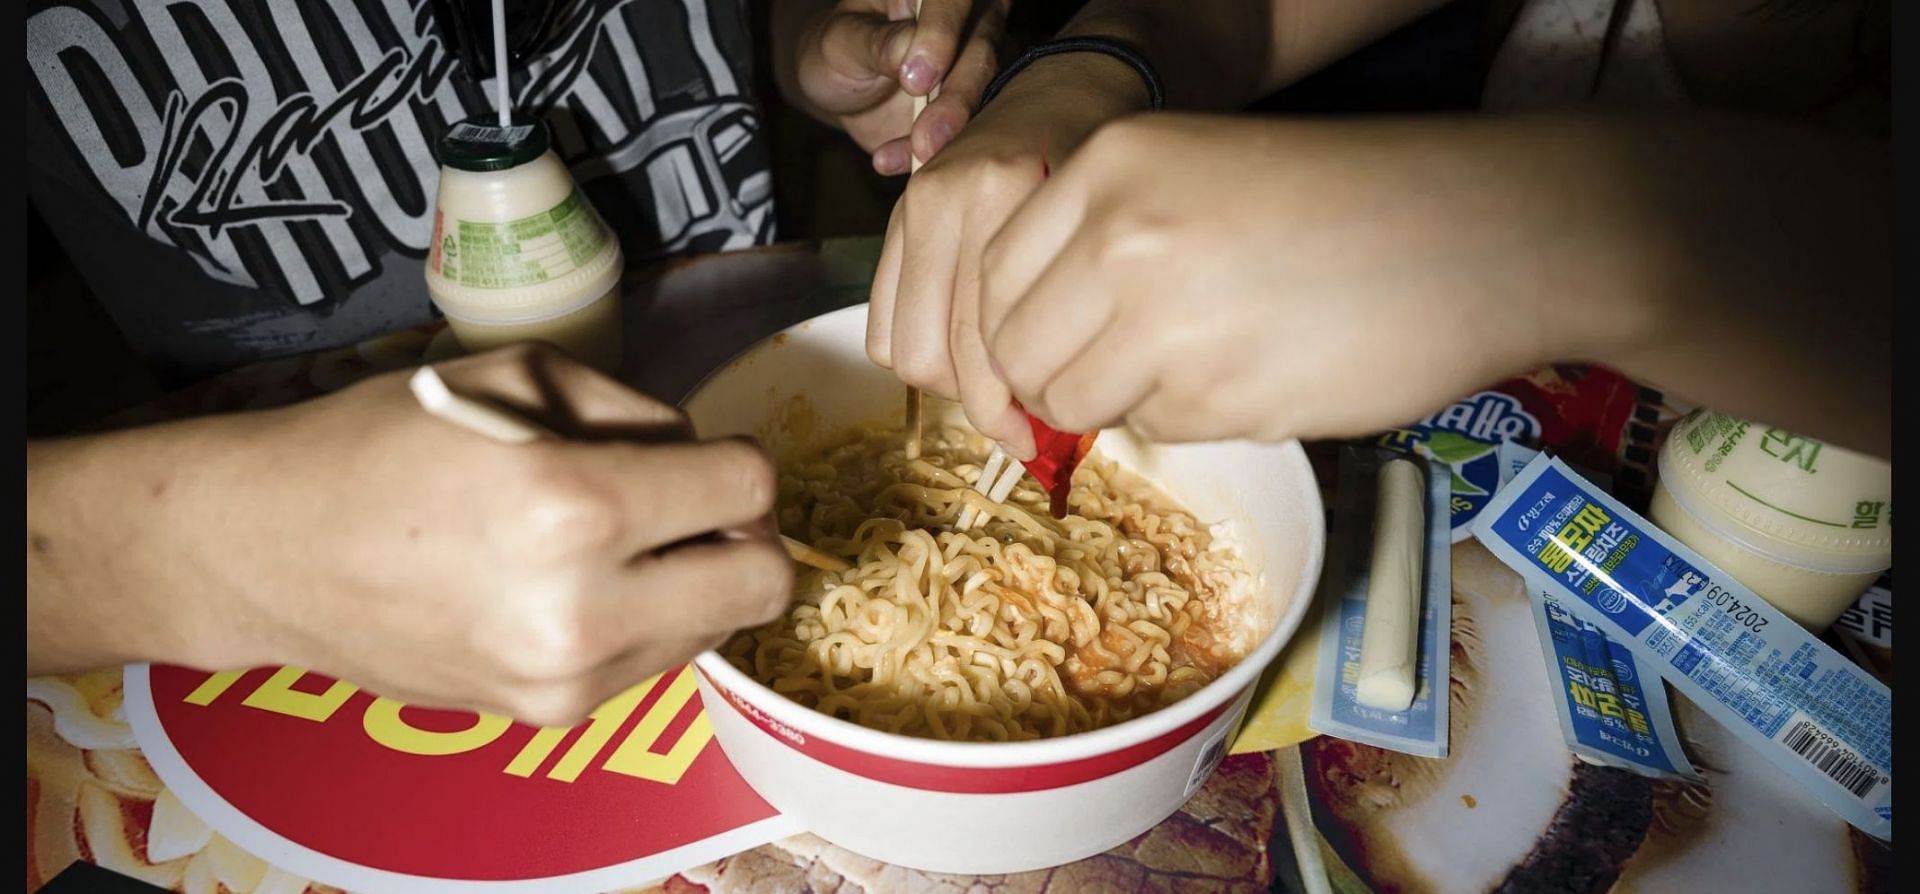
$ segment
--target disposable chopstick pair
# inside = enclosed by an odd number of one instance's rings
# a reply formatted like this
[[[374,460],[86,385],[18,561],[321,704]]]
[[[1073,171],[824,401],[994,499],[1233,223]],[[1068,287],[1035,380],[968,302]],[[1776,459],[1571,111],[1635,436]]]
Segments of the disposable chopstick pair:
[[[409,383],[411,392],[428,413],[481,435],[504,443],[523,444],[545,439],[559,439],[558,435],[537,424],[496,406],[453,392],[430,365],[424,365],[412,376]],[[822,570],[833,572],[847,571],[850,563],[781,534],[781,544],[795,561]]]
[[[989,455],[974,486],[974,490],[995,504],[1004,502],[1022,477],[1025,470],[1021,463],[1012,460],[1005,452],[1003,447],[996,443]],[[984,523],[988,516],[980,512],[973,503],[963,508],[956,526],[957,530],[971,530],[979,523]]]

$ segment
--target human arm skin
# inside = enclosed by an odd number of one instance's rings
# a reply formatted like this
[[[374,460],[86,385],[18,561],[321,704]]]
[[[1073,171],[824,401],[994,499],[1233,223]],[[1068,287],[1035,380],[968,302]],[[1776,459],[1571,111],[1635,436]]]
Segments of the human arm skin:
[[[1081,431],[1124,422],[1157,439],[1316,438],[1361,436],[1415,418],[1485,385],[1552,361],[1599,361],[1692,401],[1885,457],[1891,452],[1891,158],[1887,146],[1766,120],[1702,114],[1682,116],[1438,116],[1346,121],[1263,121],[1200,116],[1143,116],[1104,129],[1027,202],[987,248],[979,321],[991,363],[1025,407],[1058,427]]]
[[[1040,58],[1009,81],[1000,95],[943,151],[914,176],[892,214],[871,294],[867,347],[871,359],[913,386],[962,402],[973,425],[1023,459],[1032,455],[1031,433],[1000,379],[992,373],[977,331],[981,254],[988,240],[1041,183],[1046,164],[1062,165],[1100,126],[1148,107],[1148,94],[1138,73],[1120,60],[1096,53],[1067,53]],[[1150,61],[1163,80],[1168,108],[1203,110],[1234,109],[1325,66],[1440,5],[1440,0],[1391,0],[1357,3],[1340,0],[1222,0],[1184,4],[1165,0],[1092,0],[1062,29],[1061,36],[1107,36],[1132,45]]]
[[[775,475],[764,450],[740,439],[696,440],[684,414],[546,348],[516,347],[435,365],[445,381],[461,393],[502,404],[568,438],[527,444],[501,444],[428,414],[415,401],[401,372],[376,377],[335,394],[288,407],[28,445],[28,674],[56,673],[144,660],[220,670],[284,663],[342,678],[412,705],[488,710],[540,725],[572,725],[609,697],[716,644],[737,628],[775,618],[791,598],[792,567],[772,528]]]

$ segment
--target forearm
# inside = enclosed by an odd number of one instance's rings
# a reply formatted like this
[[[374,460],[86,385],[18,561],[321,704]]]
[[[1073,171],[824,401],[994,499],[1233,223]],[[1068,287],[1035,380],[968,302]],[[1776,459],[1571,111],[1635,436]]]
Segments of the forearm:
[[[1638,116],[1569,113],[1549,115],[1404,117],[1311,122],[1280,120],[1238,126],[1240,154],[1215,156],[1208,164],[1236,172],[1245,205],[1217,211],[1221,218],[1272,216],[1298,224],[1265,238],[1305,253],[1298,263],[1338,269],[1336,299],[1371,306],[1389,294],[1406,295],[1415,316],[1438,305],[1449,328],[1419,336],[1471,347],[1435,358],[1447,376],[1487,382],[1553,361],[1597,361],[1693,402],[1885,457],[1891,446],[1891,156],[1888,147],[1779,123],[1706,114]],[[1367,323],[1386,332],[1405,323],[1409,307]],[[1318,182],[1295,182],[1292,169],[1304,166]]]
[[[1892,455],[1892,176],[1890,147],[1793,126],[1732,118],[1704,117],[1690,120],[1621,123],[1617,140],[1622,186],[1669,224],[1649,233],[1640,253],[1651,312],[1643,315],[1649,326],[1636,341],[1610,346],[1598,358],[1692,401],[1883,457]]]
[[[223,461],[219,451],[208,449],[232,420],[210,420],[28,444],[27,529],[28,675],[59,673],[146,660],[200,663],[218,654],[214,632],[205,628],[218,613],[205,610],[218,595],[194,574],[202,555],[180,547],[194,538],[217,537],[220,519],[207,519],[195,508],[204,504],[214,477],[208,471]]]

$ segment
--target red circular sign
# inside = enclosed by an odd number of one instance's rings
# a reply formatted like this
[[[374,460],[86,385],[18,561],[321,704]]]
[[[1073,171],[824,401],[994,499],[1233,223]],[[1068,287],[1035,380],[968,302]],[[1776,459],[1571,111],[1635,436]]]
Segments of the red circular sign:
[[[355,867],[419,878],[479,881],[538,880],[628,864],[766,820],[776,814],[746,786],[711,739],[689,667],[679,668],[623,694],[573,730],[537,729],[478,714],[408,708],[327,678],[289,668],[220,674],[157,666],[150,669],[151,708],[164,743],[141,742],[150,756],[172,749],[185,767],[154,763],[190,808],[244,846],[249,840],[222,828],[218,813],[194,802],[195,787],[167,777],[186,771],[245,818],[285,841]],[[274,853],[256,853],[270,862],[281,862]]]

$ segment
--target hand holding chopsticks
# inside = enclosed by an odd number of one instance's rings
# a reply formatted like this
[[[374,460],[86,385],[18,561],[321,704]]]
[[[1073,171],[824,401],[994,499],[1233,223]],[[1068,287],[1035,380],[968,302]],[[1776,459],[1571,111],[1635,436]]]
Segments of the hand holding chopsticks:
[[[410,389],[423,408],[435,416],[504,443],[521,444],[544,439],[558,439],[558,435],[537,424],[499,407],[470,398],[452,391],[429,364],[420,367],[409,381]],[[803,564],[830,572],[846,571],[851,567],[845,560],[832,556],[784,535],[780,535],[781,543],[791,557]]]

